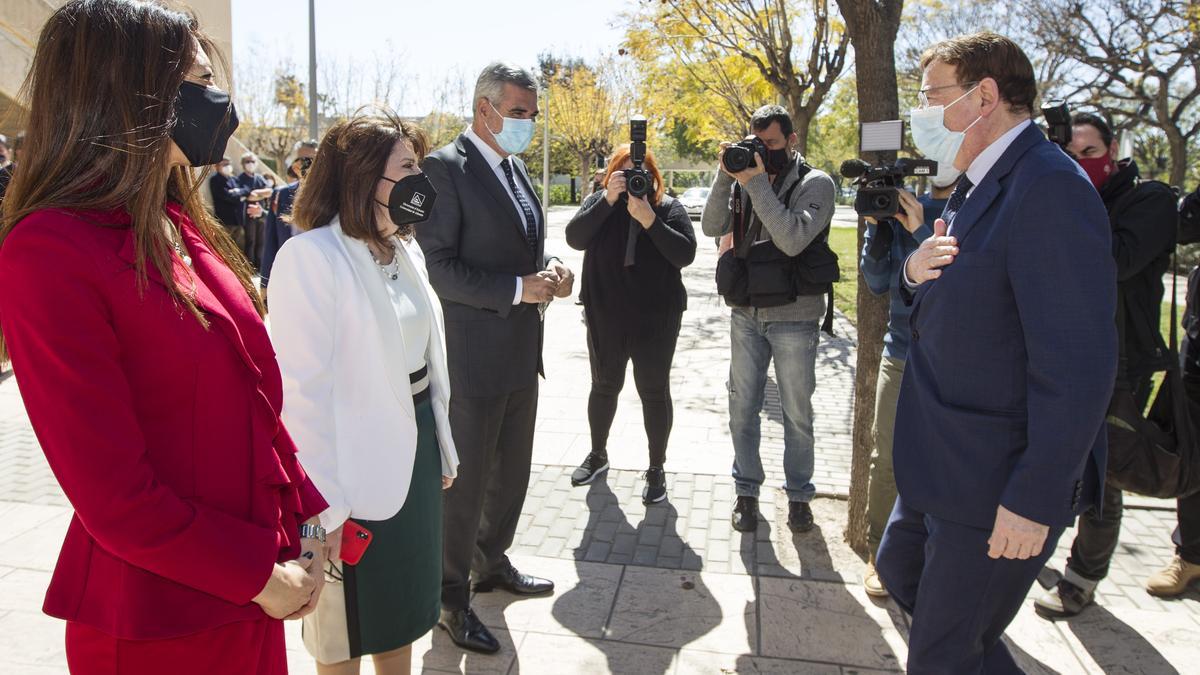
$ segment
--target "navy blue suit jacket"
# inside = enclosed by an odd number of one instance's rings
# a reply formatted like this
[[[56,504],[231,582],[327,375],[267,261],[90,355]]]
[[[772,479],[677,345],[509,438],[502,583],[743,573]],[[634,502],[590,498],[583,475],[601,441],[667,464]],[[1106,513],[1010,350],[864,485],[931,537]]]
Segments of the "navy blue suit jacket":
[[[269,279],[275,258],[280,248],[292,235],[292,227],[284,218],[291,214],[293,203],[300,184],[297,181],[275,190],[267,213],[264,234],[263,249],[260,270],[260,283],[263,288],[268,287]]]
[[[1115,320],[1116,280],[1108,218],[1102,201],[1078,164],[1031,126],[1019,135],[971,194],[952,222],[951,235],[957,238],[960,252],[939,279],[920,285],[913,294],[912,341],[899,399],[894,445],[894,468],[898,490],[907,507],[951,521],[991,530],[998,504],[1033,521],[1054,527],[1071,525],[1076,514],[1096,500],[1103,488],[1106,454],[1105,416],[1114,382],[1118,353]]]

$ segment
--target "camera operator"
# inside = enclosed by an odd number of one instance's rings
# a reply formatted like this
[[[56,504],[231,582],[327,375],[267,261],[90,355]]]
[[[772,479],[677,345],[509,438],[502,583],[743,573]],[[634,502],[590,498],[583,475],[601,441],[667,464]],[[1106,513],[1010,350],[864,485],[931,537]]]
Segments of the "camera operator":
[[[905,261],[933,232],[934,221],[940,217],[961,174],[951,163],[939,163],[937,175],[931,180],[932,191],[918,198],[903,189],[898,193],[903,211],[880,223],[869,217],[860,263],[863,276],[870,290],[877,295],[890,294],[889,320],[877,382],[874,424],[875,445],[871,461],[867,510],[869,561],[863,580],[864,590],[873,597],[888,597],[875,569],[874,560],[897,494],[892,462],[892,444],[901,381],[911,337],[909,322],[912,310],[903,300],[899,287],[900,271]]]
[[[592,441],[591,452],[571,476],[573,486],[589,484],[608,467],[607,442],[629,361],[633,362],[636,388],[643,405],[643,417],[649,445],[649,465],[642,497],[646,505],[666,499],[664,463],[673,416],[669,384],[670,371],[687,296],[679,271],[694,260],[697,240],[689,216],[681,203],[664,195],[665,186],[651,151],[645,151],[644,165],[650,179],[648,192],[636,197],[627,190],[627,178],[634,167],[629,144],[618,148],[600,182],[606,187],[588,197],[565,229],[566,242],[574,249],[585,250],[580,297],[584,307],[593,380],[587,408]]]
[[[1144,411],[1152,392],[1152,374],[1167,367],[1170,356],[1160,330],[1160,312],[1164,294],[1163,275],[1167,272],[1176,241],[1178,218],[1175,193],[1164,183],[1140,180],[1137,164],[1131,159],[1118,160],[1118,145],[1108,121],[1097,115],[1084,113],[1073,116],[1071,139],[1066,149],[1080,163],[1105,203],[1112,228],[1112,250],[1116,261],[1118,285],[1117,316],[1122,358],[1117,377],[1125,377],[1131,387],[1136,404]],[[1122,490],[1108,484],[1102,502],[1083,512],[1061,582],[1034,602],[1037,613],[1048,619],[1076,616],[1093,601],[1096,584],[1105,577],[1118,542],[1122,513]]]
[[[773,358],[784,421],[784,468],[789,505],[788,526],[794,532],[807,531],[814,525],[810,502],[816,493],[813,485],[814,451],[812,396],[815,386],[815,357],[826,303],[823,295],[796,295],[794,301],[774,307],[734,307],[731,312],[731,359],[729,383],[729,421],[735,454],[733,473],[737,497],[731,520],[735,531],[755,531],[758,523],[758,494],[765,478],[760,457],[760,419],[768,367]],[[743,170],[731,174],[724,161],[731,144],[721,143],[717,175],[702,216],[702,232],[709,237],[719,237],[735,231],[734,209],[746,205],[732,196],[735,180],[750,207],[742,212],[762,225],[753,247],[772,247],[793,259],[820,238],[831,223],[835,205],[835,184],[828,174],[807,166],[793,149],[797,139],[789,113],[778,104],[761,107],[750,118],[753,136],[765,146],[766,158],[754,151],[753,162]]]

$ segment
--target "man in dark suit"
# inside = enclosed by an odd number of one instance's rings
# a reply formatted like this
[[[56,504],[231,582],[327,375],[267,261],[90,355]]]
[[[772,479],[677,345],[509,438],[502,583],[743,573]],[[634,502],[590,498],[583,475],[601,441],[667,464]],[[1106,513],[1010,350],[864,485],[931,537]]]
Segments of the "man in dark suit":
[[[528,148],[538,111],[535,79],[527,70],[495,62],[482,72],[475,87],[473,124],[452,143],[427,156],[422,167],[439,193],[438,207],[416,233],[426,257],[430,279],[444,306],[451,389],[450,420],[461,463],[458,479],[446,493],[444,505],[444,554],[441,626],[460,647],[487,653],[499,651],[499,643],[468,606],[473,572],[476,593],[498,588],[524,595],[553,592],[553,583],[517,572],[505,554],[514,536],[529,480],[543,337],[542,311],[554,297],[569,297],[574,276],[560,261],[545,254],[545,223],[525,165],[515,155]]]
[[[1080,166],[1044,137],[1030,120],[1037,89],[1031,64],[1018,45],[995,33],[980,33],[935,44],[922,57],[921,107],[911,113],[916,148],[932,159],[951,162],[964,173],[933,232],[905,263],[903,293],[912,303],[912,341],[900,394],[894,443],[894,468],[899,495],[878,553],[877,570],[887,589],[912,618],[907,669],[914,673],[1021,673],[1000,638],[1066,526],[1099,497],[1103,484],[1106,454],[1104,420],[1116,369],[1115,272],[1108,219],[1102,202]]]
[[[295,197],[308,169],[316,155],[318,144],[315,140],[296,141],[286,163],[288,177],[294,181],[282,187],[275,189],[267,213],[259,274],[262,294],[266,297],[270,276],[277,253],[286,241],[298,231],[290,221],[290,217]]]

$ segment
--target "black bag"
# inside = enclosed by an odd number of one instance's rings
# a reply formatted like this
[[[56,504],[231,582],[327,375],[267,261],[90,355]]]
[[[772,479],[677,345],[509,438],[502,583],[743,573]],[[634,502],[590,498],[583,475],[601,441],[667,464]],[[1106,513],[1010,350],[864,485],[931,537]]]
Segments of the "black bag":
[[[1178,356],[1176,283],[1172,282],[1169,352],[1172,357],[1161,386],[1147,414],[1143,416],[1133,397],[1130,383],[1125,375],[1124,340],[1121,335],[1121,365],[1107,417],[1108,445],[1107,481],[1110,486],[1138,494],[1160,498],[1184,497],[1200,491],[1200,450],[1197,446],[1198,436],[1194,421],[1200,421],[1200,379],[1182,374]],[[1118,326],[1123,334],[1125,308],[1123,299],[1118,295]],[[1198,267],[1190,275],[1195,278],[1200,271]],[[1188,295],[1189,310],[1194,299]]]

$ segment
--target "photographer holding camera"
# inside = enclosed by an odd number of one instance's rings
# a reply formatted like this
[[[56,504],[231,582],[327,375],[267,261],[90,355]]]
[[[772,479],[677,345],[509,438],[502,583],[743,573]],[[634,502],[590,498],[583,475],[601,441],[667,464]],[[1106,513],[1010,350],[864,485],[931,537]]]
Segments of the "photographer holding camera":
[[[718,173],[701,219],[704,235],[717,238],[733,232],[736,247],[721,259],[744,268],[748,279],[744,287],[727,285],[718,271],[718,289],[732,307],[729,394],[730,429],[735,453],[733,472],[737,497],[731,520],[735,531],[755,531],[758,523],[758,494],[765,478],[760,455],[760,419],[768,367],[773,358],[784,420],[784,467],[789,504],[788,526],[794,533],[812,529],[814,450],[812,396],[815,386],[815,360],[822,318],[827,309],[825,297],[806,288],[812,269],[800,261],[807,249],[823,249],[822,263],[832,256],[825,241],[835,208],[835,186],[829,175],[806,165],[793,149],[797,139],[790,116],[782,106],[768,105],[757,110],[750,120],[753,136],[739,144],[721,144]],[[821,289],[833,282],[822,276]],[[837,270],[835,255],[832,259],[833,279]]]
[[[1160,312],[1164,294],[1163,275],[1168,271],[1179,219],[1174,191],[1162,182],[1141,180],[1136,162],[1131,159],[1118,160],[1118,143],[1108,122],[1098,115],[1085,113],[1073,116],[1065,150],[1076,159],[1098,191],[1107,209],[1112,230],[1112,251],[1117,267],[1117,317],[1122,359],[1117,375],[1129,384],[1135,404],[1143,411],[1152,393],[1152,373],[1168,368],[1170,356],[1160,330]],[[1101,502],[1081,514],[1064,575],[1060,583],[1035,601],[1036,613],[1050,619],[1075,616],[1093,601],[1096,584],[1107,575],[1110,561],[1117,546],[1123,508],[1123,490],[1108,484]]]
[[[867,510],[869,559],[863,582],[864,590],[873,597],[887,597],[888,593],[879,579],[873,563],[897,494],[892,461],[893,435],[901,381],[911,337],[909,322],[912,311],[900,295],[899,276],[905,261],[933,232],[934,222],[942,213],[962,173],[951,164],[939,163],[937,175],[931,179],[931,192],[918,198],[903,190],[898,191],[902,211],[881,221],[869,217],[860,262],[863,277],[871,291],[877,295],[890,294],[889,321],[878,375],[874,417],[874,449],[871,459]]]
[[[691,220],[682,204],[664,194],[665,185],[652,153],[645,149],[645,119],[631,120],[631,144],[617,148],[601,181],[605,188],[589,196],[564,230],[569,246],[585,251],[580,298],[584,306],[592,380],[587,410],[593,449],[570,478],[574,486],[587,485],[609,467],[607,442],[629,361],[633,362],[636,388],[643,405],[643,418],[649,446],[649,462],[642,498],[647,505],[663,501],[667,497],[664,466],[673,413],[669,384],[670,371],[687,297],[680,270],[693,262],[697,245]]]

